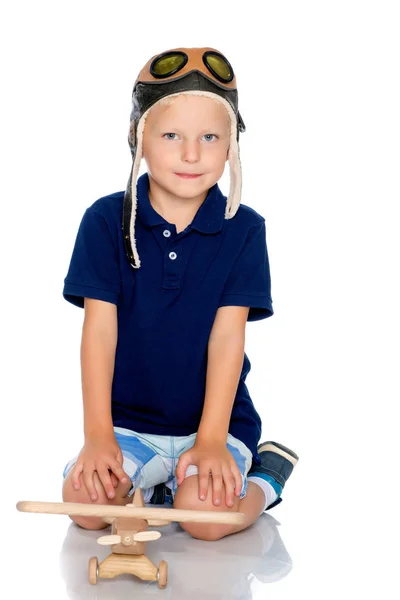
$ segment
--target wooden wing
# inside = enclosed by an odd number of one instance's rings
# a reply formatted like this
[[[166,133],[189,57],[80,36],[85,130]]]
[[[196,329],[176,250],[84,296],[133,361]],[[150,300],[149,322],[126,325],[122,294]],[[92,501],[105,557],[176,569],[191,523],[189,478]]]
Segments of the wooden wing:
[[[99,505],[82,503],[62,502],[57,503],[49,502],[25,501],[19,501],[16,506],[19,511],[37,513],[87,516],[113,518],[122,517],[131,517],[149,520],[158,519],[166,521],[209,523],[238,524],[244,523],[245,515],[239,512],[228,512],[185,510],[169,508],[160,508],[138,507],[128,504],[124,506],[106,505]]]

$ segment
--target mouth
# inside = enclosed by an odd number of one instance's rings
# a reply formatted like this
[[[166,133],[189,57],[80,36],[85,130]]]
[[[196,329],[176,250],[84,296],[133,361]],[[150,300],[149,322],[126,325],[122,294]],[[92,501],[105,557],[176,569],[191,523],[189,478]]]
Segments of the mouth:
[[[203,175],[201,174],[197,174],[179,173],[174,173],[178,176],[184,179],[194,179],[199,177]]]

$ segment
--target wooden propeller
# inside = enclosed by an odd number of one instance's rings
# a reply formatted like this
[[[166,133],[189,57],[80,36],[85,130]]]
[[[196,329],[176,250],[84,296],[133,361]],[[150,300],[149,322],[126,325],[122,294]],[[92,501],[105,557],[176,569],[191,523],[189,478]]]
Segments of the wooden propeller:
[[[26,501],[19,501],[16,506],[19,511],[24,512],[71,515],[78,516],[88,516],[112,518],[123,517],[130,517],[148,520],[157,519],[165,521],[235,524],[239,524],[243,523],[245,519],[245,514],[238,512],[226,512],[187,510],[168,508],[158,508],[138,507],[128,504],[124,506],[106,505],[99,505],[82,503],[62,502],[56,503],[48,502]]]
[[[102,536],[96,540],[98,544],[105,545],[110,545],[121,544],[125,546],[132,545],[133,542],[146,542],[159,539],[161,537],[161,533],[156,531],[141,531],[143,532],[138,532],[132,535],[125,535],[123,538],[119,535],[108,535]]]

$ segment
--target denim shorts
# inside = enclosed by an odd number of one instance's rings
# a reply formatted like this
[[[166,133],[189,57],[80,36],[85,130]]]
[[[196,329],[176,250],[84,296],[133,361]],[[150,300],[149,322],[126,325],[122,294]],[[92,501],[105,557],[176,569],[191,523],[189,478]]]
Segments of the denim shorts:
[[[115,436],[123,455],[123,469],[130,478],[133,486],[128,495],[132,495],[137,487],[146,489],[164,482],[172,481],[172,499],[177,491],[177,484],[175,472],[179,457],[194,445],[197,433],[181,436],[156,435],[136,432],[120,427],[114,427]],[[245,444],[228,433],[226,445],[233,457],[239,469],[242,478],[241,499],[246,495],[247,487],[247,476],[252,464],[252,454]],[[63,477],[66,477],[78,459],[78,454],[64,468]],[[197,465],[189,465],[186,471],[185,478],[198,473]]]

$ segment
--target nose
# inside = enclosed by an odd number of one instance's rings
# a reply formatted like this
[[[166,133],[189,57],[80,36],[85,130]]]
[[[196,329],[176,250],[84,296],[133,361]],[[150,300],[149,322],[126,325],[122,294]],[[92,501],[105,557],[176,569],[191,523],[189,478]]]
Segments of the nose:
[[[182,158],[185,162],[194,163],[198,162],[200,159],[200,147],[198,141],[185,141],[182,147]]]

